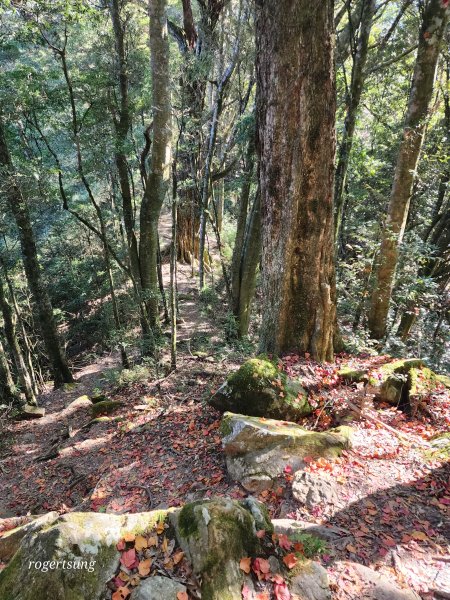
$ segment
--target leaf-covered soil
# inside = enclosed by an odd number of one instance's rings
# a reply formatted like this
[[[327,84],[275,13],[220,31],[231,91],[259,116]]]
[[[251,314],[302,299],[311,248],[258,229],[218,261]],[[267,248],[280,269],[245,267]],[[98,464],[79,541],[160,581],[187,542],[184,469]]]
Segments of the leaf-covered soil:
[[[113,367],[105,359],[78,373],[78,385],[72,390],[51,392],[40,399],[47,415],[37,421],[11,421],[2,433],[0,512],[7,517],[56,511],[87,510],[122,513],[176,506],[199,498],[215,496],[246,497],[246,491],[228,478],[218,430],[221,415],[206,404],[206,399],[222,382],[227,372],[238,365],[236,357],[225,361],[209,356],[198,358],[187,353],[182,357],[178,371],[160,380],[131,384],[108,397],[124,402],[105,420],[93,423],[90,406],[69,407],[72,400],[103,385],[104,372]],[[363,598],[358,580],[341,562],[349,560],[382,570],[402,584],[410,586],[428,600],[434,597],[434,590],[450,590],[450,464],[444,457],[430,458],[430,439],[439,432],[448,431],[450,422],[450,403],[447,391],[439,387],[426,401],[430,410],[420,412],[413,418],[387,405],[378,405],[362,386],[343,385],[337,374],[339,363],[348,363],[349,357],[340,357],[337,364],[323,367],[295,355],[284,358],[284,366],[290,375],[298,377],[312,392],[316,409],[303,425],[323,429],[336,424],[336,414],[354,427],[353,449],[335,461],[310,462],[309,470],[324,470],[337,479],[340,503],[331,510],[318,506],[309,511],[295,502],[290,491],[292,475],[287,471],[278,488],[260,495],[274,517],[286,517],[340,528],[321,558],[331,577],[334,599]],[[388,361],[390,357],[363,357],[351,360],[364,368],[373,368]],[[346,400],[359,407],[360,411],[348,410]],[[6,518],[1,527],[9,528],[14,520]],[[56,449],[55,458],[48,450]]]

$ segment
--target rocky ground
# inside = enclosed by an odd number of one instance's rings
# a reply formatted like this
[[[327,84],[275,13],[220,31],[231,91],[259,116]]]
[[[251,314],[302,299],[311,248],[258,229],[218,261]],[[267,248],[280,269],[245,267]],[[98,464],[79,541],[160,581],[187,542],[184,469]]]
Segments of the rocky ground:
[[[64,392],[52,392],[41,400],[47,414],[42,419],[9,422],[2,433],[1,490],[2,529],[6,531],[18,523],[13,517],[57,511],[61,515],[77,511],[121,514],[183,506],[187,502],[218,497],[242,500],[251,495],[265,504],[281,533],[299,529],[323,538],[326,545],[315,559],[327,570],[330,588],[304,598],[333,598],[337,600],[363,598],[415,598],[413,591],[425,600],[450,597],[450,469],[444,437],[438,444],[432,438],[448,430],[450,422],[449,391],[440,384],[421,400],[421,405],[413,416],[377,399],[370,384],[350,381],[338,373],[343,366],[376,374],[381,365],[392,362],[389,357],[340,357],[336,365],[324,367],[297,356],[287,356],[280,367],[307,390],[313,413],[297,420],[309,430],[323,431],[344,423],[352,427],[352,445],[338,457],[303,456],[303,468],[296,475],[286,452],[286,463],[270,486],[255,486],[251,492],[230,477],[222,447],[221,413],[206,402],[224,382],[226,372],[238,368],[238,355],[221,362],[213,355],[185,355],[177,372],[159,380],[130,383],[120,390],[108,390],[104,373],[113,366],[107,363],[79,374],[76,387]],[[241,590],[245,598],[284,598],[282,583],[257,578],[258,586]],[[100,386],[113,404],[94,404],[84,395],[97,393]],[[195,584],[187,592],[194,598]]]

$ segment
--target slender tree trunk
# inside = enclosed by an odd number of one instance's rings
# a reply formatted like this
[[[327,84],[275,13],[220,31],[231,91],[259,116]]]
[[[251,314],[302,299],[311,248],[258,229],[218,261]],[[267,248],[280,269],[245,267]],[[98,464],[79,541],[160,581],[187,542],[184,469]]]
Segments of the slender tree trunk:
[[[251,311],[251,305],[255,294],[257,270],[260,259],[261,251],[261,212],[260,191],[258,190],[256,194],[251,213],[242,252],[239,274],[239,290],[238,303],[234,305],[234,312],[238,326],[238,336],[241,338],[247,335],[249,327]]]
[[[3,180],[9,179],[6,189],[6,193],[10,208],[18,228],[24,266],[27,280],[33,299],[34,307],[39,319],[39,324],[53,374],[55,387],[59,387],[66,383],[73,383],[73,378],[68,366],[66,358],[59,341],[56,324],[50,299],[42,279],[35,240],[27,204],[14,178],[12,163],[6,143],[5,133],[2,121],[0,119],[0,167],[3,173]]]
[[[335,93],[333,0],[313,1],[268,0],[258,5],[256,24],[257,87],[262,225],[262,271],[263,321],[261,335],[261,349],[275,354],[294,349],[311,354],[318,361],[333,360],[333,335],[336,311],[333,230],[333,194],[335,139]]]
[[[157,263],[158,239],[158,224],[160,213],[169,183],[171,159],[171,114],[170,91],[169,48],[166,15],[166,0],[150,0],[149,4],[150,26],[150,41],[153,113],[153,139],[150,164],[150,170],[146,183],[146,187],[141,206],[140,219],[140,232],[139,251],[141,271],[141,279],[144,298],[147,305],[150,324],[153,328],[159,327],[159,301]]]
[[[178,253],[177,248],[177,186],[176,173],[177,153],[174,161],[173,172],[172,203],[171,209],[172,223],[172,233],[170,253],[170,309],[171,331],[171,369],[174,370],[177,368],[177,317],[178,313],[177,306],[177,257]]]
[[[115,40],[119,86],[119,103],[118,116],[114,116],[114,124],[116,132],[116,140],[115,159],[122,199],[122,207],[132,279],[135,286],[140,286],[140,273],[137,238],[135,232],[135,223],[133,205],[133,197],[129,177],[126,153],[126,143],[131,124],[131,119],[128,96],[128,76],[127,59],[125,45],[125,22],[121,19],[120,0],[112,0],[110,8]]]
[[[21,404],[20,396],[15,386],[10,370],[8,362],[2,342],[0,340],[0,403],[11,403],[16,406],[20,406]]]
[[[399,150],[385,228],[382,234],[381,244],[376,267],[375,281],[370,304],[368,320],[369,330],[372,337],[381,340],[386,336],[389,309],[398,257],[398,247],[402,241],[408,213],[414,180],[424,136],[430,104],[432,97],[437,65],[443,34],[446,28],[449,10],[448,3],[437,0],[430,0],[424,9],[422,25],[420,30],[418,51],[403,134]]]
[[[365,79],[364,71],[368,53],[369,41],[373,18],[376,8],[376,0],[366,0],[363,7],[356,53],[354,57],[351,83],[346,102],[347,106],[347,111],[344,123],[344,128],[338,154],[338,163],[335,178],[334,204],[335,208],[335,243],[339,244],[344,205],[344,191],[357,117]]]
[[[233,251],[231,269],[231,283],[233,303],[233,313],[238,319],[239,311],[239,307],[241,280],[241,267],[242,257],[245,240],[248,212],[248,207],[252,180],[254,168],[255,142],[255,135],[252,134],[248,143],[246,153],[244,159],[244,166],[243,181],[239,201],[239,205],[236,230],[236,234]]]
[[[19,381],[29,405],[36,405],[36,399],[33,388],[31,377],[26,366],[25,360],[20,347],[16,333],[15,319],[13,311],[5,294],[2,281],[0,276],[0,309],[3,316],[5,335],[12,356],[17,370]]]

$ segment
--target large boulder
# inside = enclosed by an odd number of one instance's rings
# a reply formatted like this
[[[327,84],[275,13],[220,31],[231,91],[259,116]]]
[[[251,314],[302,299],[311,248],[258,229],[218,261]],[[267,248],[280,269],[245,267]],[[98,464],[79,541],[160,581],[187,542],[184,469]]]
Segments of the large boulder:
[[[183,507],[181,511],[172,513],[170,517],[175,528],[178,541],[192,564],[194,573],[202,577],[202,600],[241,600],[242,596],[241,592],[245,577],[238,564],[243,557],[254,555],[258,548],[259,540],[255,533],[262,528],[269,532],[274,530],[263,506],[252,499],[241,502],[219,498],[217,499],[194,502]]]
[[[305,457],[317,458],[321,457],[332,458],[340,455],[343,450],[350,447],[351,428],[343,426],[324,432],[315,432],[304,429],[293,423],[229,413],[225,413],[221,424],[222,442],[229,474],[234,480],[238,481],[248,490],[254,492],[271,488],[278,477],[287,469],[293,473],[305,467]]]
[[[52,513],[46,518],[34,523],[34,527],[26,531],[19,547],[8,565],[0,574],[0,599],[5,600],[83,600],[102,600],[107,597],[107,583],[114,575],[119,564],[120,554],[115,545],[126,532],[133,531],[139,533],[151,528],[161,516],[161,510],[152,512],[127,515],[118,515],[95,513],[70,513],[62,516],[55,520]]]
[[[230,375],[227,380],[209,400],[210,405],[222,411],[229,411],[254,416],[258,416],[295,421],[312,412],[307,399],[307,393],[298,382],[292,381],[271,361],[264,357],[258,357],[247,361],[235,372]]]

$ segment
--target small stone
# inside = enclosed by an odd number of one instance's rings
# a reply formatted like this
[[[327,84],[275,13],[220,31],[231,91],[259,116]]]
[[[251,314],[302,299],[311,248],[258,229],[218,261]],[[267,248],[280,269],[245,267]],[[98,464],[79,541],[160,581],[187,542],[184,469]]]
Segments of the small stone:
[[[20,417],[24,419],[33,419],[40,418],[44,417],[45,413],[45,409],[40,407],[27,404],[25,404],[20,413]]]
[[[295,475],[292,484],[292,489],[293,495],[296,500],[304,505],[309,509],[326,504],[331,504],[335,505],[338,503],[337,488],[337,483],[332,477],[325,473],[314,473],[298,471]]]
[[[183,585],[169,578],[160,576],[155,576],[144,580],[140,584],[133,592],[130,597],[130,600],[176,600],[178,592],[186,592],[186,587]]]
[[[293,596],[297,596],[303,600],[331,600],[331,592],[327,572],[319,563],[312,561],[306,561],[295,568],[297,575],[291,580],[290,589]]]

